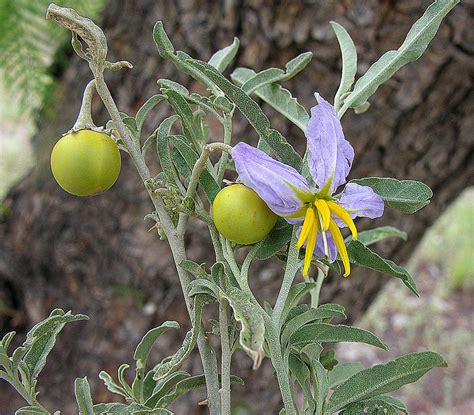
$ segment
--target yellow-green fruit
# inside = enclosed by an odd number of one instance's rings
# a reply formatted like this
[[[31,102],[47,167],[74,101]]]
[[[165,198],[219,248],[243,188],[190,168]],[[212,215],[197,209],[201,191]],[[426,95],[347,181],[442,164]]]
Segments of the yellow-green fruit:
[[[261,241],[271,230],[274,226],[277,220],[277,215],[273,213],[261,198],[251,189],[241,184],[235,184],[224,188],[217,195],[212,206],[212,214],[214,223],[221,234],[227,239],[233,242],[244,245],[252,244]]]
[[[121,165],[121,159],[119,150],[116,144],[107,134],[88,130],[82,130],[65,135],[54,146],[51,156],[51,167],[53,175],[59,185],[66,191],[77,196],[89,196],[101,193],[109,189],[115,182],[119,176]]]

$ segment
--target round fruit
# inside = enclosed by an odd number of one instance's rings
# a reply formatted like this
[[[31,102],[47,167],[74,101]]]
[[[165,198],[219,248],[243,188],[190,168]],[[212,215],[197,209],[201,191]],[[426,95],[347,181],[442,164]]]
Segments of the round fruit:
[[[89,196],[101,193],[109,189],[115,182],[119,176],[121,165],[121,159],[119,150],[116,144],[107,134],[88,130],[82,130],[65,135],[57,142],[52,151],[51,158],[51,167],[53,175],[58,184],[66,191],[77,196]]]
[[[233,242],[244,245],[253,244],[262,240],[271,230],[274,226],[277,220],[277,215],[273,213],[261,198],[251,189],[241,184],[235,184],[224,188],[217,195],[212,206],[212,214],[214,222],[219,232],[227,239]]]

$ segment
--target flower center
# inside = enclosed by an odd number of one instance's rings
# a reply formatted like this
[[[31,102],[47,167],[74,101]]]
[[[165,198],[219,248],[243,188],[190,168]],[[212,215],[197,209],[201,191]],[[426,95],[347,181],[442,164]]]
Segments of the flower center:
[[[347,277],[350,273],[350,264],[347,251],[342,234],[337,224],[334,219],[336,217],[348,226],[351,231],[353,239],[357,240],[357,230],[353,221],[348,212],[334,201],[315,198],[311,203],[306,204],[306,211],[302,229],[296,246],[299,250],[306,242],[306,246],[303,270],[304,277],[307,276],[316,246],[317,236],[318,232],[321,232],[324,254],[329,259],[329,251],[327,233],[329,231],[335,246],[341,258],[344,268],[344,276]]]

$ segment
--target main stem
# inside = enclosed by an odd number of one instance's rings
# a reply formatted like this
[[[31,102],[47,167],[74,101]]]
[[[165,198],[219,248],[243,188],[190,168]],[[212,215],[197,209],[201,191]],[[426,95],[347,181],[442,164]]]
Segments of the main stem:
[[[231,368],[231,352],[229,340],[228,319],[228,304],[226,299],[221,298],[219,305],[219,324],[221,343],[221,353],[222,357],[221,362],[221,389],[219,390],[221,401],[221,411],[222,415],[231,415],[231,384],[230,380]]]
[[[156,210],[162,227],[168,239],[172,254],[177,267],[178,275],[188,311],[189,315],[192,316],[192,305],[187,294],[187,288],[191,280],[190,275],[178,265],[186,259],[184,243],[183,238],[178,238],[173,224],[167,212],[162,199],[151,189],[147,187],[148,192]],[[144,183],[148,182],[151,178],[149,170],[139,150],[134,143],[121,119],[119,112],[101,73],[94,73],[96,80],[96,89],[103,102],[129,153],[137,169],[140,176]],[[215,354],[201,332],[197,342],[202,361],[208,395],[209,409],[211,415],[220,415],[219,387],[217,361]]]

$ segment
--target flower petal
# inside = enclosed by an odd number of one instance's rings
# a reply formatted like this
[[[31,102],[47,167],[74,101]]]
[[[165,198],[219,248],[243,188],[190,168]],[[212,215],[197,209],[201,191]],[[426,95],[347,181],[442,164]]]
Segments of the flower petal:
[[[363,186],[353,183],[348,183],[345,188],[337,203],[347,211],[352,218],[360,217],[377,218],[383,215],[384,209],[384,203],[382,198],[372,190],[374,189],[367,186]],[[347,226],[336,217],[334,219],[339,226],[342,227]]]
[[[342,127],[333,107],[318,94],[315,94],[318,104],[311,109],[311,116],[306,131],[306,135],[308,142],[308,163],[311,174],[317,185],[320,189],[328,185],[331,195],[341,185],[346,183],[346,178],[349,173],[354,157],[354,151],[351,145],[344,137]]]
[[[291,216],[293,219],[303,217],[306,212],[303,208],[305,202],[311,198],[311,191],[305,178],[298,173],[294,168],[286,165],[273,159],[263,152],[245,143],[240,142],[232,149],[232,157],[241,182],[255,191],[276,214],[280,216]]]

